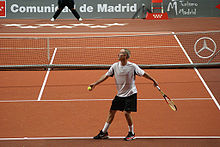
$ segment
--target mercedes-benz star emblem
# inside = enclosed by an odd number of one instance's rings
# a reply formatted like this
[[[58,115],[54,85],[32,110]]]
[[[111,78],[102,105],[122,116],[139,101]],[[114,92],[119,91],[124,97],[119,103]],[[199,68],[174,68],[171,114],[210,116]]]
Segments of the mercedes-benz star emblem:
[[[209,37],[203,37],[199,39],[198,39],[194,45],[194,50],[197,56],[199,56],[201,58],[209,58],[215,54],[216,50],[217,46],[216,48],[216,42],[215,44],[214,40]],[[205,56],[203,53],[202,55],[202,52],[206,52]],[[209,42],[209,44],[206,43]]]

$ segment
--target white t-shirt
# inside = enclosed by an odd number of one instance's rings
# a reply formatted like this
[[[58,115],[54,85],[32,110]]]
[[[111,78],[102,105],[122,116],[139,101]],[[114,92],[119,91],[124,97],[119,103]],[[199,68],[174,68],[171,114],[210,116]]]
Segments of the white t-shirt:
[[[140,68],[139,66],[134,63],[132,63],[128,61],[126,65],[124,66],[122,66],[120,61],[115,63],[114,63],[110,68],[106,74],[108,76],[115,76],[115,81],[118,93],[117,92],[117,96],[122,97],[127,97],[133,94],[137,93],[137,89],[135,85],[135,75],[142,76],[144,75],[145,71],[141,69]]]

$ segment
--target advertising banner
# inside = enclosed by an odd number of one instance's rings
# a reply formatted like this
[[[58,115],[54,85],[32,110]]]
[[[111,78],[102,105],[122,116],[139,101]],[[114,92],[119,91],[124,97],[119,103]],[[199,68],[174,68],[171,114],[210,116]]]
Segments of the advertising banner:
[[[108,18],[145,18],[147,12],[151,12],[151,0],[89,0],[91,1],[85,0],[75,0],[75,7],[78,12],[82,18],[94,19],[103,18],[101,19]],[[48,19],[52,17],[57,9],[58,0],[0,0],[0,18],[15,19]],[[164,12],[167,12],[169,18],[182,17],[220,17],[220,8],[219,10],[220,1],[218,0],[164,0],[163,4]],[[73,16],[68,8],[66,7],[61,14],[58,19],[73,19]]]

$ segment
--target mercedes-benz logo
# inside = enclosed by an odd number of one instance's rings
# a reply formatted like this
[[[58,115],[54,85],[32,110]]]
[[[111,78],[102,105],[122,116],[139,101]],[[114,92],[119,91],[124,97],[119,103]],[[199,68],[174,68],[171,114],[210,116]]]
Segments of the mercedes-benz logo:
[[[216,42],[215,44],[214,40],[209,37],[203,37],[199,39],[198,39],[194,45],[194,50],[197,56],[199,56],[201,58],[209,58],[215,54],[216,50],[217,46],[216,48]],[[206,52],[205,54],[203,53]],[[210,43],[207,43],[208,42]]]

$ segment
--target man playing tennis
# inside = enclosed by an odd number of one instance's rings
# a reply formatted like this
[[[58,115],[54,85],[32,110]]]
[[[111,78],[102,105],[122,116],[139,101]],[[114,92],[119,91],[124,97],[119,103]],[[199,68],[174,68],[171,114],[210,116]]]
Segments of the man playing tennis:
[[[75,8],[75,5],[74,0],[58,0],[58,9],[55,13],[53,17],[52,16],[51,21],[55,21],[56,19],[62,11],[66,5],[69,9],[70,9],[73,14],[77,19],[77,20],[82,21],[82,19],[78,13]]]
[[[150,80],[154,83],[154,87],[158,85],[156,81],[148,74],[143,70],[141,69],[134,63],[129,62],[128,60],[130,56],[130,51],[127,49],[121,49],[118,56],[119,60],[119,62],[114,63],[110,68],[106,74],[105,74],[98,80],[94,83],[90,84],[91,90],[93,90],[96,86],[104,81],[110,77],[115,76],[115,81],[117,88],[118,93],[117,94],[112,102],[112,103],[107,120],[103,128],[98,135],[93,138],[96,139],[106,139],[110,137],[108,137],[108,133],[107,131],[114,118],[115,115],[118,110],[123,111],[124,111],[125,117],[127,121],[129,130],[128,135],[124,138],[127,142],[128,141],[135,139],[135,135],[134,131],[133,122],[131,115],[131,112],[137,112],[137,89],[135,85],[135,75],[142,76]]]

